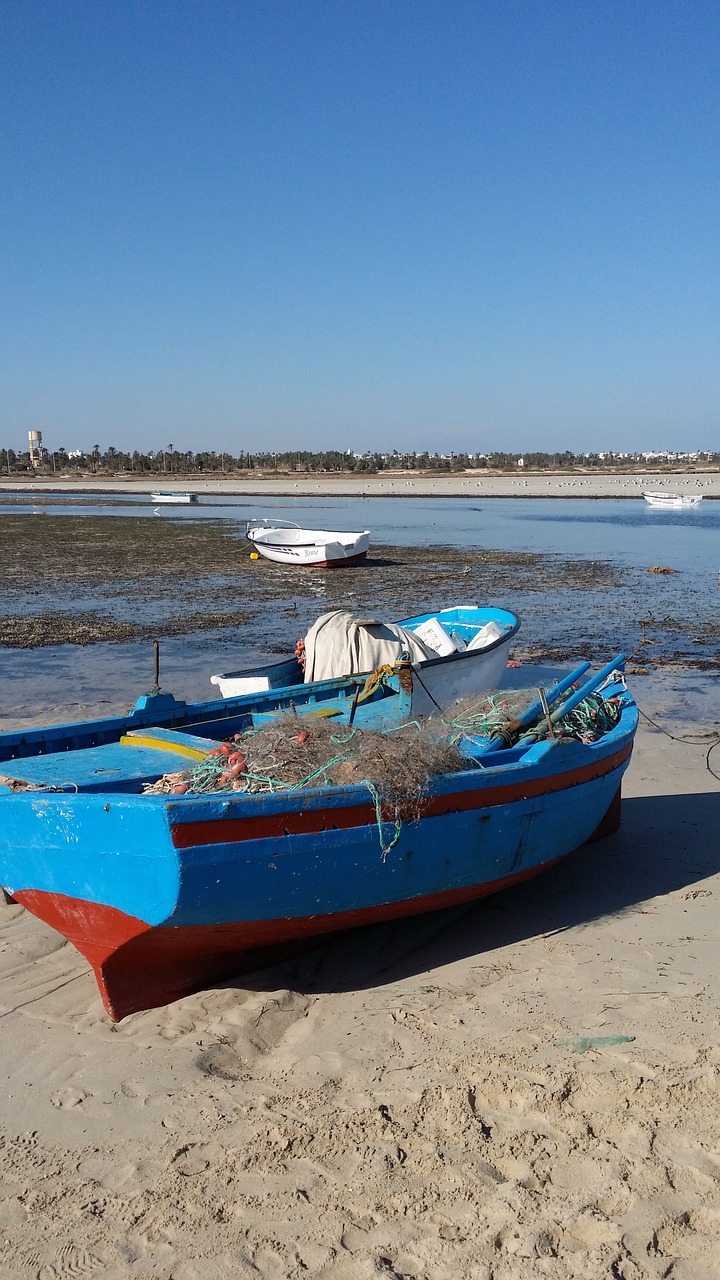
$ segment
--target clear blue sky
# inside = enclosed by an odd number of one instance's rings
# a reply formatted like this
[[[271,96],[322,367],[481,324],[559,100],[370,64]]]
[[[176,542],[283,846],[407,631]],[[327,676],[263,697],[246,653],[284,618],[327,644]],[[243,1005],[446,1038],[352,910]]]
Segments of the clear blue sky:
[[[720,6],[713,0],[109,0],[0,0],[0,444],[26,448],[28,428],[40,427],[47,447],[268,449],[311,448],[470,450],[720,448]]]

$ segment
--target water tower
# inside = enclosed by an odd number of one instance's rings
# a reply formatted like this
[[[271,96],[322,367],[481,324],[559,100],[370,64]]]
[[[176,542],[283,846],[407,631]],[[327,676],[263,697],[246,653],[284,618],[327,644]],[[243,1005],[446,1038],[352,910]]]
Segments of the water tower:
[[[34,468],[41,464],[43,456],[42,433],[38,430],[32,430],[28,432],[29,452],[30,463]]]

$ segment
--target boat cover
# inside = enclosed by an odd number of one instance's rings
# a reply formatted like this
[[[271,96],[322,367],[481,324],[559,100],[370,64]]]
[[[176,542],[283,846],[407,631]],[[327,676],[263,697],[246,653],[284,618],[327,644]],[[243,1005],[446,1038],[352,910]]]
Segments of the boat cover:
[[[372,618],[356,618],[347,610],[334,610],[320,616],[305,636],[305,682],[338,678],[343,676],[369,672],[383,664],[396,662],[403,653],[407,653],[413,663],[439,657],[438,653],[414,633],[396,624],[383,622]]]

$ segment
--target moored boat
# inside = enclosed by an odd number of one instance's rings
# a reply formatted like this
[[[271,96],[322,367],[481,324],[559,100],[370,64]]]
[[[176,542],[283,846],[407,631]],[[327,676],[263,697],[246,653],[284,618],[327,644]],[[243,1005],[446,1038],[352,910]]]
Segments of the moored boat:
[[[454,606],[389,624],[366,619],[355,619],[345,610],[336,610],[319,618],[301,644],[301,653],[267,663],[250,664],[230,672],[209,677],[225,698],[312,681],[318,668],[326,675],[367,671],[384,662],[397,660],[403,650],[409,653],[415,678],[413,697],[414,714],[425,714],[446,706],[459,697],[499,686],[502,680],[512,643],[521,624],[514,612],[497,607]],[[323,637],[329,635],[329,657],[318,663],[318,655]]]
[[[369,548],[370,534],[369,529],[359,532],[322,530],[302,528],[289,522],[277,522],[274,526],[261,523],[248,525],[247,536],[259,554],[272,561],[304,567],[326,568],[344,566],[356,563],[366,557]]]
[[[0,880],[8,894],[68,938],[92,965],[105,1006],[112,1019],[168,1002],[208,984],[275,959],[300,944],[337,930],[434,910],[479,898],[541,872],[595,835],[606,834],[618,824],[620,785],[632,752],[638,712],[620,673],[624,660],[620,657],[575,689],[571,686],[587,669],[586,663],[549,693],[551,733],[537,705],[526,712],[512,740],[473,736],[461,740],[464,762],[458,771],[433,775],[415,811],[385,844],[382,811],[371,783],[305,787],[262,794],[143,794],[143,780],[221,749],[197,734],[146,729],[103,744],[24,760],[24,778],[0,795]],[[554,736],[592,696],[596,723],[605,710],[606,727],[586,737]]]
[[[198,499],[197,494],[191,492],[169,491],[158,491],[151,494],[151,501],[156,505],[168,504],[183,505],[197,503]]]
[[[694,508],[700,505],[703,495],[683,495],[660,491],[654,492],[646,491],[642,493],[644,499],[651,507],[668,509],[687,508]]]

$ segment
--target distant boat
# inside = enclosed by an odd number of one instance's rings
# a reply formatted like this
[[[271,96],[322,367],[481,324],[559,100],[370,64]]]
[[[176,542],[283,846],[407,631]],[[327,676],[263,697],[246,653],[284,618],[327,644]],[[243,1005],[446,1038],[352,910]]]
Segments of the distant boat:
[[[702,500],[702,495],[683,495],[659,491],[655,492],[643,491],[643,498],[652,507],[668,509],[687,508],[698,507]]]
[[[344,566],[358,562],[366,556],[369,548],[370,532],[366,530],[359,532],[304,529],[288,522],[281,525],[269,526],[262,523],[248,525],[247,536],[261,555],[273,561],[303,567],[326,567]]]
[[[158,491],[151,494],[151,501],[155,504],[184,504],[197,503],[198,499],[197,494],[188,492],[170,491]]]

